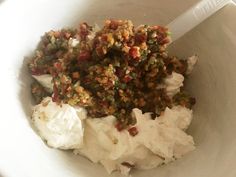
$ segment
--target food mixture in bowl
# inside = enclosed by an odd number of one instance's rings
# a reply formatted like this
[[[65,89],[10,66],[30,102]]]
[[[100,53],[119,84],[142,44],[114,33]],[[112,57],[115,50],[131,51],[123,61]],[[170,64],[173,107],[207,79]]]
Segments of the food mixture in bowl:
[[[63,149],[73,149],[75,153],[81,154],[96,163],[101,163],[109,173],[118,170],[127,175],[132,168],[149,169],[172,161],[181,157],[195,148],[193,138],[185,132],[192,120],[192,107],[195,103],[195,98],[191,97],[184,89],[183,84],[184,80],[191,72],[197,60],[197,56],[192,56],[185,60],[181,60],[174,56],[169,56],[166,49],[170,39],[170,33],[166,27],[142,25],[135,27],[130,20],[106,20],[104,25],[100,30],[98,26],[93,27],[84,22],[76,29],[64,29],[57,31],[48,31],[42,38],[29,64],[29,69],[34,81],[31,88],[33,96],[37,104],[33,109],[32,120],[40,135],[51,147]]]

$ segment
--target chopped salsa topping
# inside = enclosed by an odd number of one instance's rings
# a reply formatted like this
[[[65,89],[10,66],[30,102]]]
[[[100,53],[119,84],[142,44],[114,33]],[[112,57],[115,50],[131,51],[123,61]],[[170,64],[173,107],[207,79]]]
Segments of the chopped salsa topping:
[[[39,75],[48,74],[52,75],[53,91],[51,95],[54,102],[61,103],[67,103],[73,106],[80,106],[86,108],[90,117],[97,118],[109,115],[114,115],[117,119],[116,128],[120,131],[126,128],[131,135],[135,136],[138,132],[137,128],[133,126],[136,122],[135,118],[131,114],[132,108],[138,108],[145,112],[151,112],[153,120],[162,113],[166,107],[170,108],[174,105],[181,105],[190,108],[195,104],[195,99],[190,96],[184,91],[179,92],[172,98],[167,95],[166,89],[162,87],[164,79],[173,72],[179,73],[185,75],[187,68],[187,64],[186,60],[181,60],[176,57],[168,56],[166,49],[167,45],[170,41],[169,32],[167,27],[142,25],[135,28],[131,21],[127,20],[107,20],[103,28],[95,32],[93,27],[84,22],[76,29],[64,29],[57,31],[49,31],[42,37],[37,49],[29,63],[29,70],[32,75]],[[37,103],[50,94],[41,85],[35,81],[32,85],[32,93]]]

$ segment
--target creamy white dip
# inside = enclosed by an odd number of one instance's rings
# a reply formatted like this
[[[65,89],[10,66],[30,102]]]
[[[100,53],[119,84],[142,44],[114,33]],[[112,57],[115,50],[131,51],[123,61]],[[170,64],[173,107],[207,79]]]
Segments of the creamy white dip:
[[[192,111],[184,107],[180,106],[173,107],[172,109],[167,108],[162,115],[154,120],[150,118],[150,113],[142,114],[141,110],[134,108],[133,113],[137,120],[137,124],[135,126],[138,130],[139,133],[135,136],[131,136],[127,130],[119,132],[115,127],[116,118],[113,116],[109,116],[102,118],[87,118],[86,111],[82,108],[74,108],[67,104],[58,105],[50,100],[52,99],[48,97],[43,100],[41,104],[35,106],[32,117],[35,125],[38,130],[41,137],[47,141],[48,145],[55,148],[68,149],[75,149],[75,153],[78,153],[86,157],[95,163],[101,163],[110,174],[113,171],[118,170],[124,173],[128,173],[130,168],[123,164],[129,164],[139,169],[150,169],[162,164],[167,163],[181,157],[194,149],[194,145],[193,138],[186,134],[184,130],[188,127],[192,119]]]

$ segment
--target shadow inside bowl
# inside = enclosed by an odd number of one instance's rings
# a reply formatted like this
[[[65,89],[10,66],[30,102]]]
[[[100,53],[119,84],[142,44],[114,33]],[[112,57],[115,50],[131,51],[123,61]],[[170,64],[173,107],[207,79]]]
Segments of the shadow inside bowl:
[[[31,86],[30,86],[33,80],[33,79],[29,73],[28,66],[29,61],[31,55],[32,57],[32,53],[28,54],[30,55],[26,55],[29,56],[29,57],[25,57],[21,66],[18,78],[20,84],[20,88],[19,92],[18,97],[21,103],[22,108],[28,120],[31,127],[31,129],[32,127],[35,131],[34,126],[32,126],[31,118],[32,110],[33,105],[35,104],[31,94]]]

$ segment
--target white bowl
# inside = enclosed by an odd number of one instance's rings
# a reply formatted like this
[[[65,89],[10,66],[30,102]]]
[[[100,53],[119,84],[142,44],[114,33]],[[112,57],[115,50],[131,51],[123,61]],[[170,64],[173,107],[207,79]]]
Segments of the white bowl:
[[[177,16],[194,4],[198,0],[184,1],[167,0],[133,1],[119,0],[115,1],[107,0],[67,0],[58,1],[54,0],[22,1],[7,0],[0,3],[0,53],[1,67],[0,72],[1,76],[0,97],[1,116],[0,129],[0,176],[13,177],[71,177],[108,176],[105,170],[100,165],[94,164],[82,157],[76,156],[69,152],[65,152],[47,147],[33,129],[30,123],[31,105],[31,99],[29,87],[30,78],[27,72],[26,62],[23,62],[24,56],[30,55],[43,33],[51,29],[56,29],[66,26],[74,26],[81,21],[87,21],[92,24],[96,23],[101,24],[104,19],[111,18],[131,19],[136,24],[159,24],[166,25]],[[147,171],[135,170],[133,175],[139,177],[236,177],[236,171],[236,140],[235,136],[236,130],[236,91],[236,24],[235,20],[236,8],[233,4],[229,4],[174,43],[170,47],[170,53],[182,57],[198,54],[200,59],[194,71],[187,82],[188,89],[197,99],[197,104],[194,111],[194,120],[188,132],[194,137],[197,146],[196,150],[179,160],[167,165]],[[110,176],[120,176],[117,172]]]

